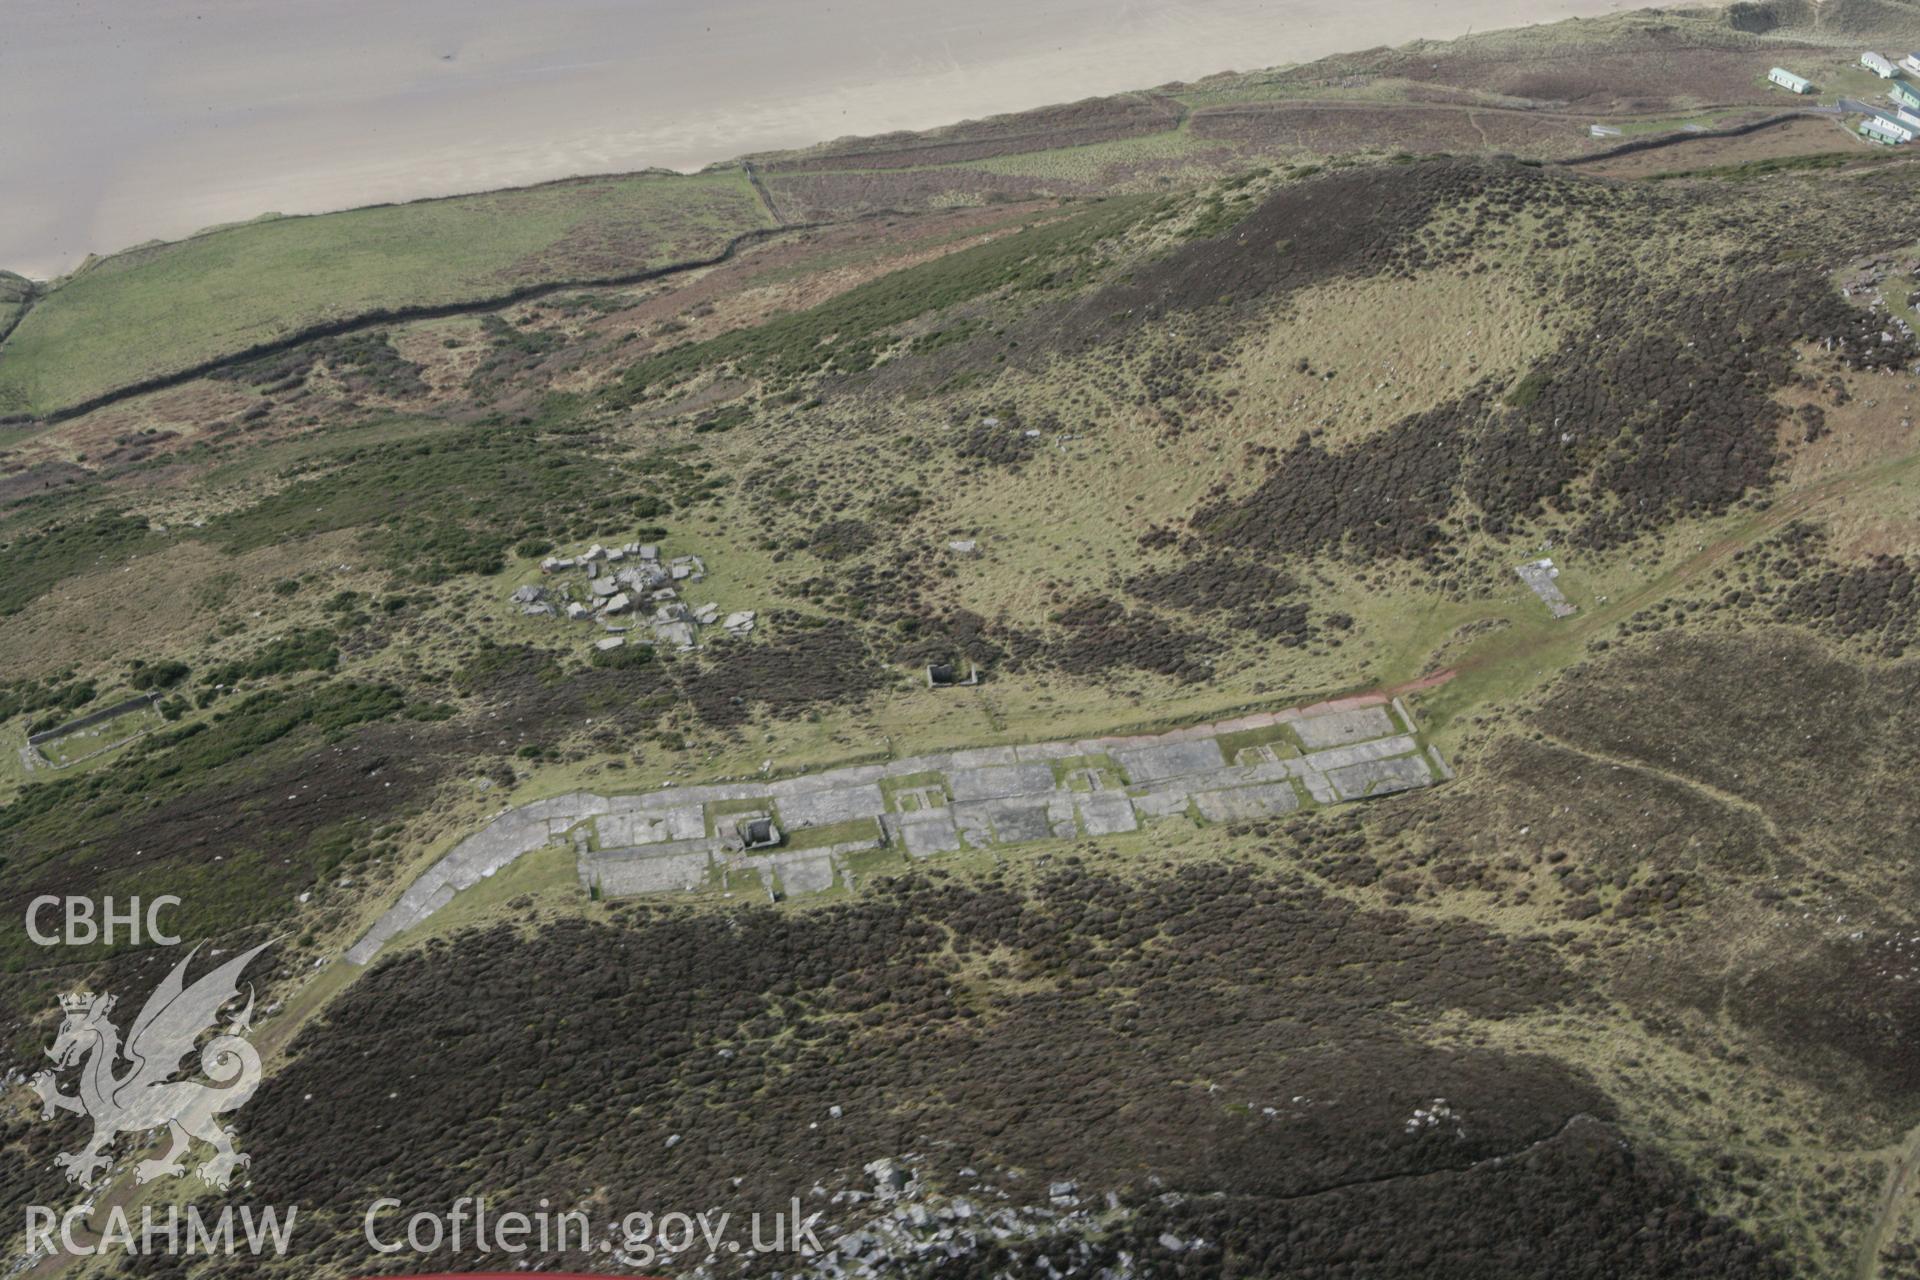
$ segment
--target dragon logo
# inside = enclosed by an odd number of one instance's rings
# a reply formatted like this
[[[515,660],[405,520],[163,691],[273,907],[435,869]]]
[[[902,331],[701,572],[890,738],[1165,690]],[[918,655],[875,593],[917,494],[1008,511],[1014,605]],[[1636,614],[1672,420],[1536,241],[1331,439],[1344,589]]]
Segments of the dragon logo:
[[[211,1084],[174,1078],[204,1032],[218,1027],[220,1011],[239,997],[238,976],[267,943],[241,954],[187,986],[186,971],[198,947],[178,963],[147,999],[123,1044],[110,1016],[116,1000],[108,995],[77,994],[60,997],[64,1020],[49,1053],[59,1071],[80,1064],[77,1094],[61,1092],[55,1071],[43,1071],[31,1082],[42,1101],[42,1119],[63,1111],[90,1116],[96,1125],[91,1139],[82,1150],[56,1155],[53,1163],[65,1168],[67,1179],[89,1189],[110,1158],[106,1153],[117,1135],[167,1128],[171,1145],[161,1158],[142,1160],[134,1170],[137,1183],[185,1173],[184,1155],[194,1137],[212,1146],[216,1153],[201,1164],[198,1176],[213,1187],[226,1190],[236,1169],[249,1163],[250,1157],[235,1150],[233,1136],[215,1117],[243,1106],[261,1082],[259,1054],[246,1039],[254,1004],[250,984],[245,1005],[225,1028],[199,1048],[199,1066]]]

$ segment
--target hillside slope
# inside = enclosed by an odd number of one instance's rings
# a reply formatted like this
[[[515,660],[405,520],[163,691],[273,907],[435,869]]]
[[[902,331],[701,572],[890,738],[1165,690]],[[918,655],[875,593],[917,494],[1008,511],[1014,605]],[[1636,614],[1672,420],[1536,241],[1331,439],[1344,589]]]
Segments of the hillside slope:
[[[303,1206],[288,1275],[367,1274],[366,1204],[534,1206],[816,1208],[836,1256],[662,1254],[635,1266],[671,1275],[1920,1276],[1919,1105],[1913,706],[1920,693],[1919,166],[1822,116],[1568,165],[1463,138],[1493,107],[1460,102],[1444,147],[1249,150],[1187,169],[1147,166],[1139,140],[1194,129],[1201,96],[1290,101],[1292,71],[1131,98],[1064,116],[1082,190],[981,189],[974,202],[864,215],[936,170],[1019,166],[1004,121],[753,162],[788,226],[704,267],[316,336],[0,439],[0,728],[0,910],[48,892],[179,894],[178,930],[222,950],[276,938],[260,979],[268,1079],[235,1123],[253,1154],[248,1197]],[[449,899],[362,969],[341,957],[431,864],[510,808],[581,792],[616,797],[754,780],[666,843],[720,838],[765,787],[928,753],[1145,734],[1364,691],[1404,708],[1453,775],[1435,787],[1258,817],[1178,808],[1129,832],[1048,829],[922,855],[821,822],[784,832],[789,851],[838,849],[817,892],[745,871],[609,898],[578,870],[608,827],[567,832]],[[41,949],[3,938],[9,1064],[39,1068],[63,989],[145,990],[174,960],[162,949]],[[1788,45],[1842,64],[1815,22],[1762,42],[1718,15],[1633,15],[1603,32],[1744,79]],[[1456,75],[1504,98],[1578,94],[1520,54],[1561,35],[1489,36],[1420,52],[1430,96]],[[73,1199],[51,1158],[85,1133],[16,1093],[0,1134],[9,1204]],[[943,804],[937,779],[874,782],[890,813]],[[1249,732],[1227,741],[1237,763],[1291,760],[1297,741]],[[50,744],[33,736],[142,692],[154,702]],[[1057,760],[1062,789],[1104,790],[1111,757]],[[247,1258],[142,1263],[156,1274],[259,1275]],[[518,1260],[577,1271],[590,1260],[553,1248]],[[159,278],[136,290],[149,315],[175,304]],[[443,1249],[419,1266],[495,1265]],[[117,1183],[123,1204],[174,1194]],[[1408,50],[1355,58],[1410,71]]]

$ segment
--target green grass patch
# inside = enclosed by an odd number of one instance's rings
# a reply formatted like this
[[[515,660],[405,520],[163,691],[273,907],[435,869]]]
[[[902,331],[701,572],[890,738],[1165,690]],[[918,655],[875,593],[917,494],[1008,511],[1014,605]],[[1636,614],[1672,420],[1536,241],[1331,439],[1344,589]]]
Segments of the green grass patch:
[[[782,847],[789,850],[802,850],[824,848],[843,843],[881,839],[882,830],[878,820],[870,816],[837,823],[786,832]]]
[[[1202,201],[1199,212],[1181,235],[1188,240],[1212,239],[1223,236],[1247,216],[1255,208],[1249,192],[1240,192],[1232,195],[1217,193],[1210,194]]]
[[[1552,377],[1543,369],[1535,369],[1526,374],[1504,397],[1505,401],[1511,408],[1526,408],[1536,401],[1550,383]]]
[[[54,765],[64,767],[125,744],[141,734],[163,726],[166,722],[151,705],[134,708],[106,720],[44,742],[37,748],[41,756]]]
[[[308,671],[331,671],[337,668],[339,657],[336,634],[324,628],[307,628],[296,630],[274,638],[248,657],[209,668],[201,674],[200,683],[210,685],[232,685],[244,680]]]
[[[306,326],[404,308],[482,300],[541,283],[609,279],[714,254],[734,235],[767,225],[767,216],[741,170],[729,169],[692,175],[641,174],[571,181],[506,191],[307,217],[266,219],[115,255],[60,283],[33,306],[0,350],[0,412],[51,412],[123,386],[267,343]]]
[[[840,856],[844,876],[858,887],[863,886],[873,877],[902,874],[911,864],[911,858],[902,850],[891,847],[882,847],[874,849],[854,851]]]
[[[0,721],[19,715],[40,712],[47,713],[29,725],[28,733],[37,733],[54,727],[94,700],[98,691],[97,679],[74,679],[70,671],[39,680],[25,679],[0,681]]]
[[[1094,789],[1089,778],[1085,776],[1087,771],[1098,771],[1107,789],[1115,789],[1125,784],[1125,774],[1117,762],[1107,753],[1091,753],[1049,761],[1056,784],[1076,791],[1087,792]]]

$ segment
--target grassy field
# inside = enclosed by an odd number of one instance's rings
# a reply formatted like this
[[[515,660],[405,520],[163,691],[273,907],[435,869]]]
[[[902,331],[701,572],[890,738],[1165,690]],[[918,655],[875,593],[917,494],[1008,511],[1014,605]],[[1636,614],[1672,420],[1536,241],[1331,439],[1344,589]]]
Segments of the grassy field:
[[[401,307],[422,307],[488,298],[547,282],[611,278],[717,253],[730,237],[771,223],[742,171],[724,170],[683,177],[649,174],[558,183],[532,188],[307,217],[263,220],[109,257],[67,279],[40,301],[0,349],[0,412],[50,413],[130,383],[168,374],[326,322]]]

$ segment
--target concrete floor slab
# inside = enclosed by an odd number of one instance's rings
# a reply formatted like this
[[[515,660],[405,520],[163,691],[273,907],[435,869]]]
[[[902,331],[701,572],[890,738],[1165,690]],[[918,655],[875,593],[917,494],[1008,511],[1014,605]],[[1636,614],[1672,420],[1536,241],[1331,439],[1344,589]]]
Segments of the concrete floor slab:
[[[1055,789],[1055,780],[1051,767],[1044,762],[955,770],[948,776],[950,794],[957,801],[990,799],[1011,796],[1043,793]]]
[[[945,810],[950,814],[961,839],[966,846],[976,848],[986,848],[996,840],[993,826],[992,801],[955,802]]]
[[[1157,745],[1116,749],[1111,754],[1126,772],[1130,782],[1137,783],[1158,781],[1163,779],[1207,772],[1224,767],[1226,762],[1216,741],[1210,738],[1191,741],[1169,742]]]
[[[1243,821],[1286,814],[1298,808],[1300,803],[1298,794],[1289,782],[1277,782],[1195,794],[1194,802],[1202,816],[1212,822]]]
[[[819,790],[780,798],[777,808],[783,824],[789,831],[812,826],[825,826],[879,815],[885,811],[885,800],[879,786],[870,784],[842,788]]]
[[[1293,727],[1309,750],[1334,747],[1395,734],[1396,728],[1384,707],[1374,706],[1339,711],[1303,718],[1294,722]]]
[[[1363,762],[1411,753],[1418,749],[1416,741],[1411,735],[1398,735],[1394,737],[1312,752],[1301,759],[1307,768],[1325,772]]]
[[[1381,795],[1428,785],[1433,781],[1431,770],[1424,757],[1416,755],[1390,759],[1367,761],[1330,771],[1327,776],[1340,798],[1348,800]]]
[[[913,821],[901,821],[897,828],[901,842],[911,856],[923,858],[938,853],[958,850],[963,842],[952,816],[945,810],[937,810],[924,815],[917,815]]]
[[[1136,830],[1139,824],[1132,802],[1121,792],[1092,792],[1075,796],[1074,800],[1081,828],[1088,836],[1108,836]]]
[[[1187,813],[1190,800],[1190,792],[1183,787],[1151,789],[1133,797],[1132,804],[1140,818],[1147,819],[1183,816]]]
[[[705,883],[712,865],[710,855],[703,850],[643,857],[599,860],[592,865],[602,896],[618,896],[667,891],[684,891],[698,888]]]
[[[1192,805],[1210,820],[1227,821],[1287,812],[1300,804],[1300,788],[1322,805],[1429,784],[1451,770],[1391,718],[1380,698],[1353,698],[1166,732],[934,753],[769,782],[737,780],[610,797],[582,791],[541,800],[500,815],[425,871],[346,954],[353,963],[366,963],[389,938],[419,922],[450,897],[533,850],[567,840],[577,842],[581,880],[615,894],[681,889],[704,883],[712,858],[725,856],[723,838],[706,835],[710,815],[719,830],[733,814],[710,809],[754,799],[777,807],[788,830],[879,817],[894,844],[916,859],[971,846],[1133,831],[1145,820],[1186,816]],[[1310,752],[1228,766],[1218,744],[1219,733],[1295,723]],[[928,796],[952,794],[953,804],[885,814],[880,780],[932,773]],[[1126,777],[1103,771],[1100,789],[1078,791],[1089,780],[1083,771],[1071,786],[1056,781],[1051,762],[1079,755],[1109,755]],[[811,849],[798,879],[809,886],[829,874],[831,849]],[[583,839],[587,820],[595,820],[600,851],[587,850]],[[875,841],[835,845],[850,852]]]
[[[832,859],[825,854],[789,855],[775,860],[782,888],[790,896],[821,892],[833,887],[835,874]]]
[[[1016,799],[990,802],[992,827],[997,840],[1003,843],[1031,842],[1050,838],[1053,834],[1048,801],[1044,799],[1029,801]]]

